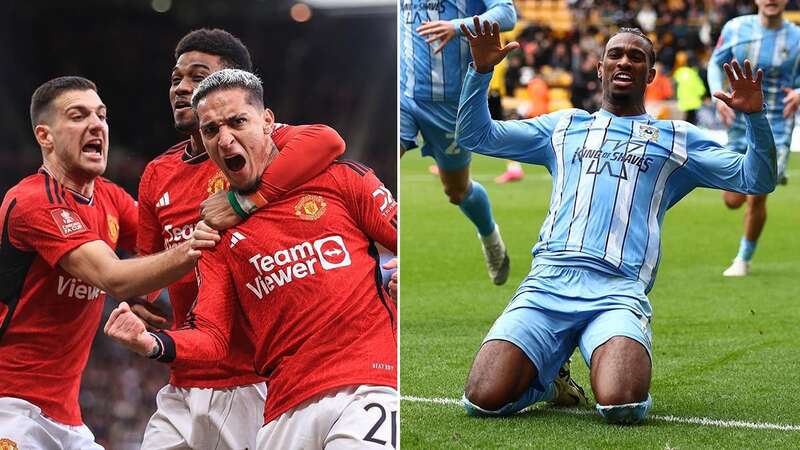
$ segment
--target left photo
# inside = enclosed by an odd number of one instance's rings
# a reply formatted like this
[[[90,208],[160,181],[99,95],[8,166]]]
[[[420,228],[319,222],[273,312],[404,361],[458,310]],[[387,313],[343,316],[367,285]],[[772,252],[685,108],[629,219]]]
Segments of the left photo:
[[[10,63],[3,65],[0,163],[0,449],[213,449],[398,448],[398,265],[396,4],[382,0],[222,1],[154,0],[150,2],[90,0],[77,5],[54,2],[9,2],[0,34],[0,50]]]

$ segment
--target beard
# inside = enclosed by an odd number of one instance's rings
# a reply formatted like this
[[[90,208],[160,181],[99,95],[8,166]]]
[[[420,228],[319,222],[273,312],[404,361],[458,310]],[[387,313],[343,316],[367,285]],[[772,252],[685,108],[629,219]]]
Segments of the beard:
[[[175,130],[180,133],[188,135],[194,133],[198,128],[198,121],[195,115],[192,119],[183,121],[175,121],[174,126]]]

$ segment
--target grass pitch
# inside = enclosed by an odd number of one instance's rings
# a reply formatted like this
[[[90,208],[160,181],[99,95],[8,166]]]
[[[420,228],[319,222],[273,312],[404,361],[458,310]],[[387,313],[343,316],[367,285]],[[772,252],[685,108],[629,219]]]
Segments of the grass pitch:
[[[654,289],[649,296],[653,306],[654,364],[651,392],[654,402],[650,420],[640,427],[606,426],[592,411],[564,411],[540,406],[508,419],[469,419],[459,405],[417,399],[459,399],[470,365],[483,337],[530,268],[532,248],[546,214],[552,179],[543,167],[527,166],[524,181],[497,186],[492,179],[504,170],[504,161],[475,155],[472,167],[473,177],[487,188],[511,258],[511,275],[507,284],[499,288],[489,282],[475,229],[443,195],[439,181],[426,170],[433,161],[412,150],[401,161],[401,245],[402,267],[401,302],[401,442],[403,450],[468,448],[503,449],[536,448],[549,449],[606,448],[681,449],[712,448],[800,448],[800,218],[800,155],[793,154],[789,185],[780,187],[768,200],[768,221],[756,253],[750,277],[728,280],[720,275],[735,255],[742,232],[743,210],[729,211],[723,205],[719,191],[696,190],[667,213],[663,233],[662,262]],[[573,357],[573,376],[590,392],[588,370],[578,352]],[[778,424],[790,426],[783,429],[760,429]]]

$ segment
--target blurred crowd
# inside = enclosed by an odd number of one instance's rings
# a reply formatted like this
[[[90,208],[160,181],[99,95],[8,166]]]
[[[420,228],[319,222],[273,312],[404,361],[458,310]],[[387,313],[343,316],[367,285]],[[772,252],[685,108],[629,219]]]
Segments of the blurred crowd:
[[[593,112],[600,107],[600,88],[596,68],[606,40],[621,27],[638,27],[655,43],[657,78],[648,88],[646,99],[648,112],[658,118],[684,119],[709,128],[720,127],[710,103],[710,95],[706,79],[707,62],[724,24],[733,17],[756,13],[753,0],[670,0],[658,2],[645,0],[517,0],[520,20],[517,27],[505,37],[519,41],[520,49],[509,55],[504,74],[493,80],[493,88],[504,96],[507,115],[525,118],[564,108],[574,107]],[[791,1],[786,10],[797,10],[798,5]]]

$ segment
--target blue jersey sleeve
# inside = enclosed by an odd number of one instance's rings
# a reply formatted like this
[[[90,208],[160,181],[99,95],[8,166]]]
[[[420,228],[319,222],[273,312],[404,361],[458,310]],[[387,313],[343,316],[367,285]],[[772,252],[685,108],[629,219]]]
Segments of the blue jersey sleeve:
[[[722,91],[725,75],[722,69],[723,63],[729,63],[734,57],[732,50],[734,28],[729,21],[723,28],[715,48],[708,63],[707,74],[707,79],[711,93],[718,91]]]
[[[476,72],[474,66],[470,65],[461,94],[456,125],[456,137],[460,147],[479,154],[534,164],[544,165],[552,169],[553,153],[550,149],[552,135],[560,118],[575,110],[565,110],[526,120],[493,121],[490,116],[487,100],[487,88],[493,73],[481,74]]]
[[[774,190],[777,181],[776,150],[771,129],[764,112],[749,114],[744,114],[745,118],[748,149],[746,153],[742,154],[725,148],[718,143],[710,139],[694,126],[689,126],[687,133],[687,145],[689,156],[686,167],[696,186],[722,189],[749,194],[765,194]]]
[[[482,24],[485,21],[494,22],[498,22],[501,30],[506,31],[511,30],[515,25],[517,18],[515,9],[511,0],[483,0],[487,10],[478,16]],[[450,20],[455,28],[457,35],[463,34],[460,28],[461,24],[465,24],[470,30],[474,32],[474,21],[472,17],[467,17]]]

